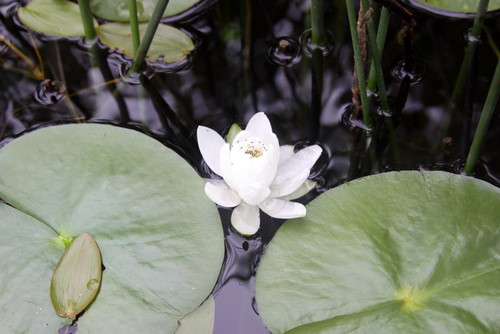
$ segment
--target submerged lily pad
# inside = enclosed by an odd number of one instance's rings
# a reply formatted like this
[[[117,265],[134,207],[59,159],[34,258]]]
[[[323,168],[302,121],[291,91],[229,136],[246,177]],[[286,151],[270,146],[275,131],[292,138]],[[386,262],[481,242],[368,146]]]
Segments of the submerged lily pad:
[[[64,249],[64,241],[86,232],[90,233],[99,245],[104,266],[100,291],[91,305],[78,320],[78,333],[150,333],[173,332],[177,326],[177,321],[199,305],[210,293],[217,279],[224,258],[224,241],[219,215],[214,205],[204,194],[204,182],[183,159],[157,141],[136,131],[105,125],[84,124],[56,126],[42,129],[16,139],[0,149],[0,197],[11,205],[0,203],[0,333],[52,333],[70,321],[57,316],[50,302],[50,282],[55,267]]]
[[[210,296],[201,306],[185,317],[179,321],[179,326],[175,332],[175,334],[212,334],[214,326],[215,318],[215,301],[213,296]]]
[[[129,0],[91,0],[90,3],[92,12],[97,16],[111,21],[128,22],[129,20]],[[162,17],[167,17],[177,15],[183,12],[204,0],[170,0]],[[137,4],[138,20],[144,22],[150,20],[154,10],[157,0],[137,0]]]
[[[477,11],[479,0],[405,0],[416,7],[420,8],[443,15],[447,12],[450,12],[450,16],[453,16],[453,13],[471,14],[475,14]],[[489,0],[488,10],[492,11],[500,9],[500,0]]]
[[[307,206],[308,212],[305,218],[288,221],[280,229],[270,243],[262,258],[256,277],[256,296],[259,313],[271,333],[398,333],[500,333],[500,189],[477,179],[441,172],[416,172],[395,172],[366,177],[335,188],[321,195]]]
[[[147,60],[152,61],[162,61],[171,63],[184,60],[194,48],[193,42],[187,34],[178,29],[168,25],[160,24],[156,32],[155,36],[147,54]],[[100,25],[96,31],[99,38],[102,43],[107,45],[111,48],[119,50],[130,57],[134,57],[133,47],[129,24],[121,23],[107,23],[109,24]],[[139,27],[141,38],[146,30],[148,24],[140,24]]]
[[[32,0],[25,6],[19,8],[18,15],[22,23],[31,29],[35,31],[50,35],[61,36],[84,36],[84,30],[79,7],[76,3],[66,0]],[[94,20],[94,26],[97,26],[97,21]]]

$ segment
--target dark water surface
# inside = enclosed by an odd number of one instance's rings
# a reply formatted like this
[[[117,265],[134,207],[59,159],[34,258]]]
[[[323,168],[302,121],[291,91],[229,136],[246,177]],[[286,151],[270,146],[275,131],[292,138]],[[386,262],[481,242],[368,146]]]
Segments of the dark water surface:
[[[392,170],[442,170],[461,173],[497,60],[487,35],[499,46],[500,20],[492,15],[485,20],[486,28],[470,73],[473,78],[466,86],[463,102],[451,115],[447,108],[464,52],[471,20],[460,18],[442,18],[413,10],[417,24],[414,30],[413,47],[416,70],[396,128],[394,144],[383,146],[376,155],[376,163],[368,168],[354,168],[350,157],[352,132],[366,127],[350,115],[353,58],[345,2],[334,0],[325,2],[325,23],[331,40],[319,62],[323,79],[319,109],[315,99],[319,96],[313,81],[313,68],[319,61],[311,56],[312,45],[307,46],[307,35],[303,35],[310,25],[309,1],[242,1],[222,0],[209,7],[199,16],[185,18],[176,24],[191,33],[198,45],[193,57],[179,66],[156,66],[157,70],[131,84],[123,85],[120,94],[113,96],[114,85],[90,87],[107,80],[120,77],[120,71],[128,65],[124,57],[101,47],[99,53],[106,67],[90,70],[89,55],[79,38],[63,39],[28,33],[18,22],[14,14],[19,1],[1,1],[0,34],[23,51],[34,63],[38,64],[33,45],[37,46],[43,58],[46,81],[30,78],[33,69],[0,41],[0,146],[34,128],[56,124],[78,122],[104,122],[137,129],[156,138],[179,153],[196,168],[203,177],[210,177],[210,171],[203,163],[196,144],[195,131],[198,125],[208,126],[224,134],[235,121],[243,126],[254,113],[261,111],[268,115],[281,144],[308,145],[317,141],[326,151],[312,173],[320,186],[303,200],[304,204],[322,192],[357,177]],[[264,217],[261,231],[251,239],[241,237],[228,228],[229,210],[220,209],[226,235],[226,260],[215,290],[216,312],[215,333],[268,334],[258,315],[253,292],[256,268],[260,255],[282,221]],[[393,14],[382,59],[388,93],[393,104],[401,103],[404,77],[408,74],[401,66],[405,51],[397,39],[402,20]],[[476,170],[476,176],[500,187],[500,120],[496,109]],[[373,112],[377,124],[382,124],[389,115]],[[377,136],[378,127],[368,131]]]

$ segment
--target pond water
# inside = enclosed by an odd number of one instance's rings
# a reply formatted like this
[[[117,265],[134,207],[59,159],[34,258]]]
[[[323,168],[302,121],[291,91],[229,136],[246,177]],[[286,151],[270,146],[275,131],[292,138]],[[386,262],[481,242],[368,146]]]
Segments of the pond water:
[[[0,42],[0,146],[28,131],[53,124],[84,122],[108,123],[136,129],[154,137],[180,154],[197,169],[202,177],[210,177],[210,171],[202,161],[196,143],[195,130],[198,125],[207,126],[225,135],[234,122],[243,126],[254,113],[262,111],[268,115],[281,144],[295,144],[299,147],[317,142],[326,152],[314,168],[312,178],[318,181],[318,188],[301,200],[306,203],[322,192],[357,177],[392,170],[442,170],[461,173],[497,60],[492,44],[499,45],[500,21],[494,14],[485,19],[485,30],[470,73],[472,80],[466,85],[463,102],[451,115],[447,109],[462,59],[472,21],[465,18],[446,18],[413,10],[417,24],[414,29],[413,48],[415,67],[410,86],[404,79],[406,73],[401,65],[405,52],[398,40],[398,33],[402,27],[400,17],[392,15],[382,60],[388,92],[398,118],[393,140],[388,140],[378,127],[368,129],[352,116],[353,53],[344,1],[325,1],[325,23],[331,41],[323,57],[312,57],[308,51],[306,30],[310,27],[310,1],[238,1],[222,0],[210,5],[199,15],[185,17],[175,23],[193,36],[198,46],[191,58],[178,66],[157,66],[145,76],[127,84],[102,84],[117,78],[130,63],[122,56],[100,45],[99,57],[105,65],[99,70],[90,68],[90,55],[80,38],[57,38],[29,32],[19,22],[15,15],[19,1],[3,1],[0,11],[0,34],[22,51],[33,64],[18,56],[4,43]],[[254,277],[260,256],[282,221],[264,216],[261,231],[252,238],[241,237],[229,228],[230,211],[221,207],[220,211],[226,235],[226,260],[215,290],[216,312],[215,333],[268,333],[258,315],[253,293]],[[500,187],[500,121],[497,108],[474,175]],[[356,160],[352,140],[360,128],[381,140],[373,158],[363,153]],[[393,115],[373,112],[377,125]],[[319,89],[316,81],[318,67],[323,77]],[[43,68],[45,82],[33,74]],[[39,65],[34,46],[40,53],[44,66]],[[404,106],[400,114],[397,105]]]

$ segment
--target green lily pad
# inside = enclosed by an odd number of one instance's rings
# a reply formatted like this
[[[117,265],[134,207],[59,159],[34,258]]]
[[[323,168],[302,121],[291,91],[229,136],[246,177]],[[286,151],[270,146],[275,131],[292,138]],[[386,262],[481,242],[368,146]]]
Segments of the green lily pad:
[[[170,63],[184,60],[194,48],[193,42],[187,34],[178,29],[164,24],[160,24],[157,30],[152,43],[148,51],[146,59],[150,61],[162,61]],[[130,31],[130,25],[125,23],[107,23],[99,26],[96,31],[99,38],[102,43],[107,45],[113,49],[117,49],[124,53],[128,56],[133,58],[134,54],[132,40]],[[147,24],[140,24],[139,27],[141,38],[147,29]]]
[[[19,18],[24,25],[35,31],[49,35],[62,36],[84,36],[84,30],[79,7],[76,3],[65,0],[32,0],[25,6],[19,8],[18,13]],[[94,20],[94,26],[97,26],[97,21]]]
[[[129,22],[129,0],[91,0],[90,3],[92,12],[97,16],[110,21]],[[204,0],[170,0],[164,13],[162,18],[178,15]],[[145,22],[150,20],[154,10],[157,0],[137,0],[138,21]]]
[[[90,233],[99,245],[104,266],[101,288],[95,300],[78,320],[78,333],[148,333],[173,332],[177,327],[177,321],[199,305],[210,293],[217,279],[224,257],[224,241],[219,215],[214,205],[204,194],[204,182],[183,159],[157,141],[136,131],[106,125],[83,124],[48,127],[20,137],[0,149],[0,197],[11,205],[0,204],[0,273],[0,330],[6,333],[53,333],[68,320],[57,316],[50,302],[50,284],[53,271],[64,249],[63,241],[86,232]]]
[[[408,0],[416,6],[433,11],[435,9],[445,11],[458,13],[473,14],[477,12],[479,0]],[[489,3],[488,10],[491,11],[500,9],[500,0],[490,0]]]
[[[500,189],[478,179],[441,172],[421,172],[411,171],[381,174],[353,181],[326,192],[308,205],[307,217],[286,222],[271,241],[261,260],[256,276],[256,297],[259,313],[267,327],[274,333],[429,333],[500,333]]]

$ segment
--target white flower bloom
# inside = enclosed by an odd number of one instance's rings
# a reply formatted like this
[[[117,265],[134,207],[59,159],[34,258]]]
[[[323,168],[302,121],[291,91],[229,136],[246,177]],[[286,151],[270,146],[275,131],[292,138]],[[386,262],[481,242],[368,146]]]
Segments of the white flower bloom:
[[[229,207],[235,207],[231,217],[231,223],[238,232],[244,235],[252,235],[256,233],[260,226],[259,208],[272,217],[287,219],[305,216],[306,212],[304,205],[289,200],[305,194],[310,187],[310,183],[306,182],[311,169],[321,154],[321,148],[317,145],[307,147],[295,153],[292,146],[280,146],[277,137],[272,131],[271,124],[263,112],[254,115],[250,120],[245,130],[240,131],[231,143],[226,143],[220,135],[210,128],[199,126],[197,132],[198,143],[202,156],[209,167],[217,174],[221,176],[223,180],[210,180],[206,183],[205,190],[208,197],[220,206]]]

